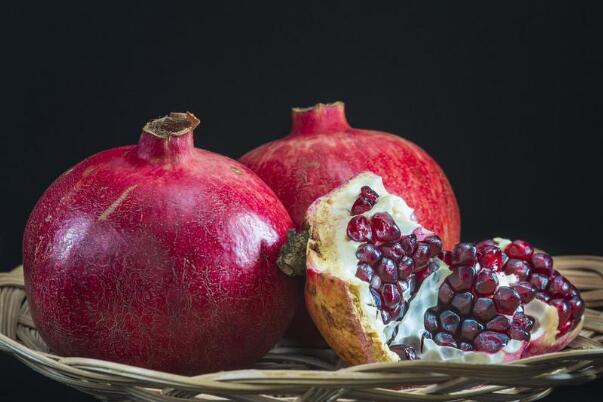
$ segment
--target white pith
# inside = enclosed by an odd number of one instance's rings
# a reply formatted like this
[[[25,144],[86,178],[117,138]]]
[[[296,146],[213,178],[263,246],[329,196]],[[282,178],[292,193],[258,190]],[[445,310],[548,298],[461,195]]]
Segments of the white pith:
[[[408,310],[402,321],[393,321],[384,326],[379,310],[375,307],[368,283],[355,276],[358,261],[355,254],[360,243],[350,240],[347,236],[347,225],[351,218],[350,210],[358,196],[362,186],[369,186],[380,195],[374,208],[362,214],[369,218],[375,213],[385,211],[392,215],[403,235],[408,235],[421,228],[415,217],[414,212],[402,198],[387,192],[380,177],[371,173],[361,173],[344,185],[316,201],[308,211],[307,219],[310,225],[328,224],[331,228],[322,239],[322,252],[328,254],[328,258],[314,259],[313,268],[319,272],[327,271],[331,275],[346,281],[360,290],[360,302],[367,318],[362,324],[379,334],[381,342],[392,345],[403,344],[413,346],[421,360],[445,360],[480,363],[497,363],[507,360],[509,355],[520,355],[526,344],[522,341],[512,340],[500,351],[492,354],[483,352],[465,352],[456,348],[440,346],[429,339],[425,339],[421,351],[421,339],[425,329],[423,324],[425,311],[429,308],[437,305],[438,291],[440,285],[451,272],[446,264],[439,260],[440,269],[427,277],[414,297],[410,302]],[[525,305],[525,313],[535,318],[536,322],[531,333],[531,342],[542,337],[543,344],[553,344],[557,333],[558,317],[556,308],[536,299]],[[508,286],[518,282],[517,276],[498,272],[497,277],[501,286]],[[504,250],[509,240],[496,238],[500,248]],[[391,360],[399,360],[398,355],[390,351]],[[408,303],[410,296],[408,289],[403,296]],[[308,258],[312,259],[312,251],[308,248]]]

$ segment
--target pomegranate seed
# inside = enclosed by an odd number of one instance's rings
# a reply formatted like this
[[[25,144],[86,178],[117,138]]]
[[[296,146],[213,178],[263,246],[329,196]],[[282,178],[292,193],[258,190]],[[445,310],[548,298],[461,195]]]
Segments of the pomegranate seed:
[[[433,257],[437,256],[442,250],[442,242],[439,236],[435,235],[429,235],[431,236],[427,236],[424,240],[430,247],[430,256]]]
[[[548,303],[548,302],[551,298],[551,296],[543,292],[536,292],[536,294],[535,298]]]
[[[558,336],[564,335],[566,333],[574,326],[574,322],[571,320],[564,322],[559,324],[558,328],[559,332]]]
[[[398,274],[400,278],[405,279],[413,272],[414,272],[414,261],[411,257],[407,256],[403,256],[399,261],[397,266],[398,270]]]
[[[407,281],[405,280],[399,280],[396,285],[401,295],[409,288],[409,285]]]
[[[433,332],[437,331],[438,327],[438,322],[437,313],[435,309],[431,308],[426,311],[426,312],[424,316],[424,326],[428,331]]]
[[[392,319],[390,313],[385,310],[381,310],[381,317],[384,324],[388,324]]]
[[[494,302],[496,306],[496,309],[499,313],[512,315],[519,305],[521,301],[520,297],[517,291],[510,287],[504,286],[500,286],[496,291],[493,297]]]
[[[382,299],[385,306],[389,309],[393,308],[401,302],[401,296],[396,286],[390,283],[383,284],[381,291]]]
[[[509,319],[502,315],[497,315],[485,325],[488,330],[499,332],[505,332],[509,329],[511,324],[510,325]]]
[[[370,243],[363,243],[357,248],[356,252],[356,256],[359,261],[372,265],[379,261],[382,255],[381,251],[374,245]]]
[[[423,269],[419,270],[416,274],[417,280],[421,283],[431,274],[439,269],[439,264],[435,261],[430,261]]]
[[[380,246],[379,248],[383,256],[391,259],[397,262],[405,255],[404,251],[400,243],[388,243]]]
[[[415,262],[416,269],[417,269],[425,265],[429,261],[430,257],[430,244],[423,242],[419,242],[416,247],[414,252],[412,256]]]
[[[372,209],[373,205],[369,200],[364,197],[361,196],[355,201],[351,209],[351,215],[359,215]]]
[[[474,244],[470,243],[460,243],[456,245],[452,251],[452,265],[456,266],[461,265],[474,265],[476,262],[477,249]]]
[[[450,251],[444,250],[443,251],[439,253],[438,258],[440,258],[445,264],[450,265],[451,265],[452,259],[452,254]]]
[[[519,279],[519,280],[524,281],[528,279],[530,272],[530,267],[525,261],[517,259],[509,259],[504,267],[507,275],[515,274]]]
[[[531,244],[525,241],[521,240],[516,240],[506,246],[505,250],[506,254],[511,258],[515,258],[517,259],[529,261],[532,255],[533,251]]]
[[[558,313],[559,319],[559,325],[560,325],[566,322],[570,319],[571,313],[570,306],[565,300],[556,298],[558,299],[553,299],[549,301],[549,304],[556,307]]]
[[[461,328],[461,338],[468,341],[472,341],[479,332],[483,331],[484,327],[481,323],[473,319],[467,319],[462,322]]]
[[[441,312],[439,318],[440,327],[445,331],[449,333],[454,334],[458,330],[459,326],[461,320],[458,314],[451,310],[446,310]]]
[[[462,293],[457,293],[452,300],[451,305],[453,307],[462,315],[467,315],[471,312],[473,301],[473,294],[469,292],[464,292]]]
[[[381,309],[382,307],[382,302],[380,294],[374,289],[370,289],[371,294],[373,298],[375,305],[375,306],[377,309]]]
[[[492,239],[488,239],[486,240],[480,241],[480,242],[476,244],[477,249],[480,250],[486,247],[491,246],[498,246],[498,243]]]
[[[530,283],[526,282],[519,282],[517,285],[513,285],[513,289],[515,289],[519,295],[522,303],[526,304],[535,298],[536,291]]]
[[[506,253],[502,252],[502,266],[504,267],[507,262],[509,259],[508,255]]]
[[[469,343],[465,342],[461,342],[459,345],[459,348],[464,351],[472,351],[474,350],[473,346]]]
[[[529,341],[530,339],[530,333],[516,326],[511,326],[509,333],[511,339],[523,341]]]
[[[405,236],[402,238],[400,242],[406,255],[411,255],[414,253],[417,243],[416,235],[412,234],[411,235]]]
[[[396,241],[400,239],[401,233],[399,228],[390,214],[386,212],[379,212],[374,214],[371,218],[371,223],[372,231],[376,240],[382,242],[392,242]]]
[[[453,273],[448,276],[446,280],[454,291],[457,292],[465,291],[471,289],[474,279],[474,271],[472,267],[460,266]]]
[[[478,255],[478,261],[481,267],[490,269],[496,271],[500,271],[503,265],[502,262],[502,251],[498,247],[494,246],[486,246],[479,250]]]
[[[573,296],[568,302],[571,311],[572,317],[576,319],[580,318],[583,314],[585,310],[585,305],[583,301],[580,297],[576,296]]]
[[[390,346],[390,350],[394,351],[399,356],[401,360],[417,360],[417,355],[415,350],[412,346],[401,344],[403,345],[392,345]]]
[[[382,282],[381,278],[377,275],[375,275],[371,278],[370,283],[370,287],[373,289],[377,290],[381,288]]]
[[[559,275],[555,276],[548,286],[548,292],[551,296],[556,297],[567,298],[571,297],[571,290],[572,286],[562,275],[558,274]]]
[[[541,274],[535,273],[530,276],[529,282],[534,286],[537,291],[543,291],[547,288],[548,284],[549,281],[547,276]]]
[[[540,273],[549,277],[552,277],[554,272],[553,269],[553,260],[549,254],[539,252],[532,255],[531,260],[532,265],[534,271]]]
[[[368,186],[363,186],[362,188],[361,186],[361,191],[360,195],[364,197],[374,204],[376,203],[379,196],[375,191]]]
[[[349,222],[347,226],[347,234],[349,238],[355,241],[360,242],[370,241],[372,238],[372,232],[370,223],[368,219],[363,215],[359,215],[352,218]]]
[[[438,294],[438,299],[441,305],[445,306],[449,304],[454,296],[454,292],[448,283],[444,282],[440,287]]]
[[[408,287],[410,293],[413,294],[414,294],[417,288],[417,282],[415,274],[411,274],[407,279]]]
[[[446,346],[454,347],[458,346],[453,336],[445,332],[440,332],[435,335],[433,339],[435,343],[441,346]]]
[[[374,274],[374,272],[371,266],[365,263],[362,262],[357,265],[356,277],[364,281],[369,282],[372,278]]]
[[[375,266],[375,270],[383,282],[391,283],[395,283],[398,279],[397,274],[397,268],[395,262],[388,258],[382,258],[379,263]]]
[[[493,301],[489,298],[478,298],[474,304],[473,311],[473,316],[480,320],[482,322],[487,322],[491,320],[496,314],[496,309]]]
[[[513,317],[513,321],[512,325],[526,331],[530,331],[533,327],[535,320],[531,317],[522,313],[517,312],[519,313],[515,313]]]
[[[402,319],[404,314],[405,314],[407,307],[407,303],[403,300],[398,304],[394,307],[395,308],[389,310],[390,315],[392,320],[397,320]]]
[[[474,341],[475,348],[479,351],[490,353],[495,353],[502,349],[509,341],[509,337],[504,334],[491,331],[484,331],[477,335]]]
[[[488,296],[492,295],[495,291],[498,284],[498,280],[496,276],[492,271],[486,269],[482,270],[477,274],[475,283],[474,288],[477,294],[483,296]]]

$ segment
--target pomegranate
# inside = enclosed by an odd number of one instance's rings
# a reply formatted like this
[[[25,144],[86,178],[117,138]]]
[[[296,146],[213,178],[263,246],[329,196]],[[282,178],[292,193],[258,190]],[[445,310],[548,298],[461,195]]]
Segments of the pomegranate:
[[[496,238],[478,243],[459,243],[450,251],[443,251],[440,238],[419,225],[413,211],[402,198],[388,193],[379,177],[371,173],[363,173],[314,202],[309,209],[306,218],[308,229],[306,299],[307,308],[327,342],[349,364],[395,361],[414,358],[476,362],[504,362],[535,354],[563,349],[578,334],[583,323],[584,304],[576,288],[553,268],[553,260],[548,254],[536,251],[528,242]]]
[[[386,186],[392,193],[403,197],[410,207],[414,209],[418,222],[423,226],[441,235],[444,247],[449,248],[460,240],[460,217],[457,202],[448,180],[439,166],[425,151],[409,141],[392,134],[370,130],[352,129],[346,119],[343,103],[337,102],[332,104],[321,104],[305,109],[294,108],[292,112],[292,126],[290,134],[284,138],[263,145],[244,155],[240,161],[255,172],[272,188],[288,210],[297,228],[301,230],[305,212],[314,200],[334,189],[361,172],[370,171],[382,177]],[[305,344],[317,344],[320,338],[315,329],[305,328],[304,324],[311,323],[302,305],[295,322],[289,333],[299,338]],[[355,206],[357,212],[369,206],[369,200],[362,196]]]
[[[244,367],[262,356],[283,334],[292,319],[292,308],[299,298],[299,285],[278,270],[275,261],[293,223],[276,195],[256,175],[236,161],[193,147],[193,130],[199,122],[192,114],[174,113],[148,123],[144,128],[137,145],[120,147],[101,152],[85,160],[63,174],[49,187],[35,206],[25,229],[23,248],[26,291],[33,318],[40,333],[55,353],[65,356],[81,356],[108,360],[176,373],[191,374]]]

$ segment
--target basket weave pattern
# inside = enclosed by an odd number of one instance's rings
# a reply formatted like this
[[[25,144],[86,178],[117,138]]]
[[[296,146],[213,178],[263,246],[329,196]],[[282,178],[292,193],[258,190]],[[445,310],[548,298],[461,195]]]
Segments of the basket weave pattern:
[[[522,400],[529,401],[545,397],[556,385],[577,384],[597,378],[603,370],[603,286],[603,258],[592,256],[555,256],[555,266],[579,288],[587,305],[585,325],[579,337],[565,351],[533,357],[505,365],[483,365],[441,362],[413,361],[345,367],[330,349],[304,349],[283,342],[274,348],[251,369],[215,373],[190,377],[171,374],[87,358],[63,357],[52,354],[38,333],[29,313],[20,267],[8,274],[0,274],[0,349],[11,354],[34,370],[55,380],[106,401],[206,401],[224,400],[266,402],[272,401],[399,400],[448,401],[464,399],[491,401]]]

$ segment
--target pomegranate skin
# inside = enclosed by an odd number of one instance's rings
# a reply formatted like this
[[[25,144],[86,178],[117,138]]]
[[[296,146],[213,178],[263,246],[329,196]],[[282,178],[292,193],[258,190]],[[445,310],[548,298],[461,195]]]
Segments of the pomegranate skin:
[[[383,132],[351,128],[346,120],[343,102],[328,105],[320,104],[308,109],[292,109],[292,129],[288,136],[260,146],[241,157],[240,161],[260,176],[274,191],[288,210],[297,228],[302,229],[305,212],[313,201],[346,182],[361,172],[370,171],[382,177],[386,188],[392,193],[402,197],[415,212],[419,223],[441,237],[444,249],[449,249],[460,240],[460,214],[457,202],[450,184],[441,168],[424,150],[408,140]],[[320,335],[316,329],[306,329],[307,322],[312,325],[302,304],[289,334],[308,345],[320,344]]]
[[[346,120],[343,102],[326,105],[320,104],[308,109],[292,109],[292,130],[288,136],[263,145],[242,156],[240,161],[259,175],[275,192],[285,205],[298,229],[302,227],[306,210],[314,200],[344,183],[361,172],[370,171],[382,177],[385,185],[392,193],[401,196],[415,212],[420,224],[441,236],[446,250],[460,241],[460,215],[457,202],[449,182],[439,165],[423,150],[413,143],[395,135],[377,131],[351,128]]]
[[[299,283],[280,272],[275,262],[288,230],[293,225],[287,212],[272,191],[250,170],[232,159],[193,147],[192,131],[198,120],[190,114],[173,114],[178,125],[186,118],[190,124],[183,129],[166,123],[161,127],[145,126],[138,145],[115,148],[96,154],[68,170],[49,187],[37,203],[26,226],[23,244],[23,255],[26,290],[34,322],[53,352],[65,356],[82,356],[114,361],[158,370],[189,375],[248,366],[270,349],[286,330],[300,296]]]

